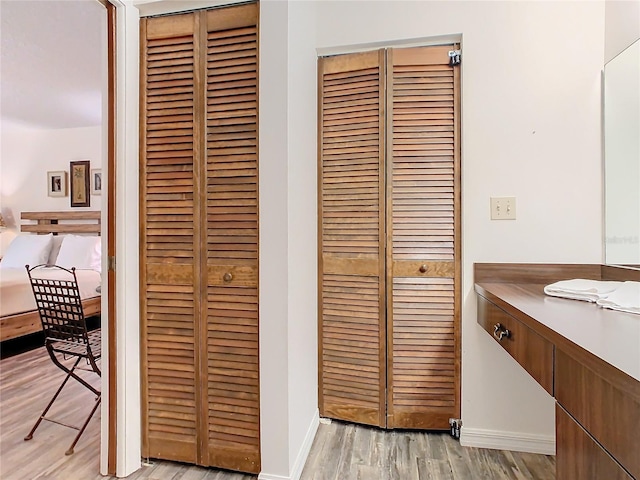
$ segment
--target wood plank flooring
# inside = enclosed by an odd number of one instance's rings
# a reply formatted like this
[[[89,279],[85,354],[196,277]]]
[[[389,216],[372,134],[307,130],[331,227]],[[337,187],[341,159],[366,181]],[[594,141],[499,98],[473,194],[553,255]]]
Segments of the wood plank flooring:
[[[25,353],[2,359],[0,363],[0,479],[5,480],[42,480],[91,479],[99,470],[99,440],[100,418],[99,411],[95,414],[75,448],[75,454],[66,457],[65,453],[78,431],[43,420],[31,441],[22,440],[28,433],[66,375],[53,364],[43,346]],[[94,395],[87,389],[71,378],[47,416],[75,425],[81,424],[89,413],[94,401]],[[95,373],[81,372],[80,376],[100,390],[100,378]]]
[[[334,421],[320,426],[300,480],[450,480],[490,479],[503,480],[513,479],[542,480],[555,480],[555,457],[506,451],[463,447],[447,433],[430,433],[411,431],[388,431]]]
[[[301,480],[500,480],[555,480],[555,457],[495,450],[462,447],[447,434],[406,431],[387,431],[333,421],[320,426],[302,475]],[[0,479],[5,480],[110,480],[99,475],[99,414],[95,415],[71,456],[63,455],[76,431],[44,421],[30,442],[23,439],[65,375],[53,365],[43,347],[5,359],[0,362]],[[152,460],[148,465],[126,478],[132,480],[256,480],[256,476],[246,475],[170,462]],[[61,395],[56,415],[71,423],[81,423],[94,396],[74,381],[67,386]],[[100,385],[97,376],[86,374],[93,385]]]

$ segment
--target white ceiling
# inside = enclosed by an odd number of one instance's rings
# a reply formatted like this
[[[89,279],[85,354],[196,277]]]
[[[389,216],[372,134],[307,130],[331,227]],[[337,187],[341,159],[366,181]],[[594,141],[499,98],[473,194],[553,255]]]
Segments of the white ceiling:
[[[0,0],[0,113],[2,122],[26,124],[40,128],[71,128],[99,125],[102,119],[102,87],[106,72],[106,9],[95,0]]]

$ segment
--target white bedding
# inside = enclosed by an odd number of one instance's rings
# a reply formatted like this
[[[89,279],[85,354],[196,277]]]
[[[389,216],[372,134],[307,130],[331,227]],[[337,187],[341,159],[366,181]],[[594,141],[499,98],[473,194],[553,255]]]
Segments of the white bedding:
[[[36,305],[25,267],[21,268],[0,268],[0,317],[36,310]],[[101,283],[101,276],[99,272],[92,270],[76,270],[76,275],[82,300],[101,296],[95,290]],[[71,275],[58,269],[50,268],[41,268],[33,271],[32,276],[40,278],[55,279],[72,279]]]

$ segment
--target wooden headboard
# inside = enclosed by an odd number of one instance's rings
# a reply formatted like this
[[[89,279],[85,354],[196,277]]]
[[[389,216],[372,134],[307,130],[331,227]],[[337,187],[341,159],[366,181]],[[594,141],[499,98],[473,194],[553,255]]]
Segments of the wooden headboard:
[[[101,211],[63,211],[59,212],[21,212],[21,220],[33,220],[38,223],[22,224],[20,228],[21,232],[41,234],[74,234],[79,233],[100,235],[101,231]]]

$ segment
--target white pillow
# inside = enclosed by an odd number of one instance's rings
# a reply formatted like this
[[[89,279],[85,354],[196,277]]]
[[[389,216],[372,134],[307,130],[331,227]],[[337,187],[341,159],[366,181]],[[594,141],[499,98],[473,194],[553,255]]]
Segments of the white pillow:
[[[66,235],[63,240],[56,261],[56,265],[71,269],[73,267],[80,270],[92,270],[101,271],[101,237],[97,236],[86,236]]]
[[[5,268],[19,268],[24,269],[26,264],[32,267],[42,264],[46,264],[50,253],[52,241],[52,234],[46,235],[19,235],[15,237],[8,247],[0,263],[0,267]]]

